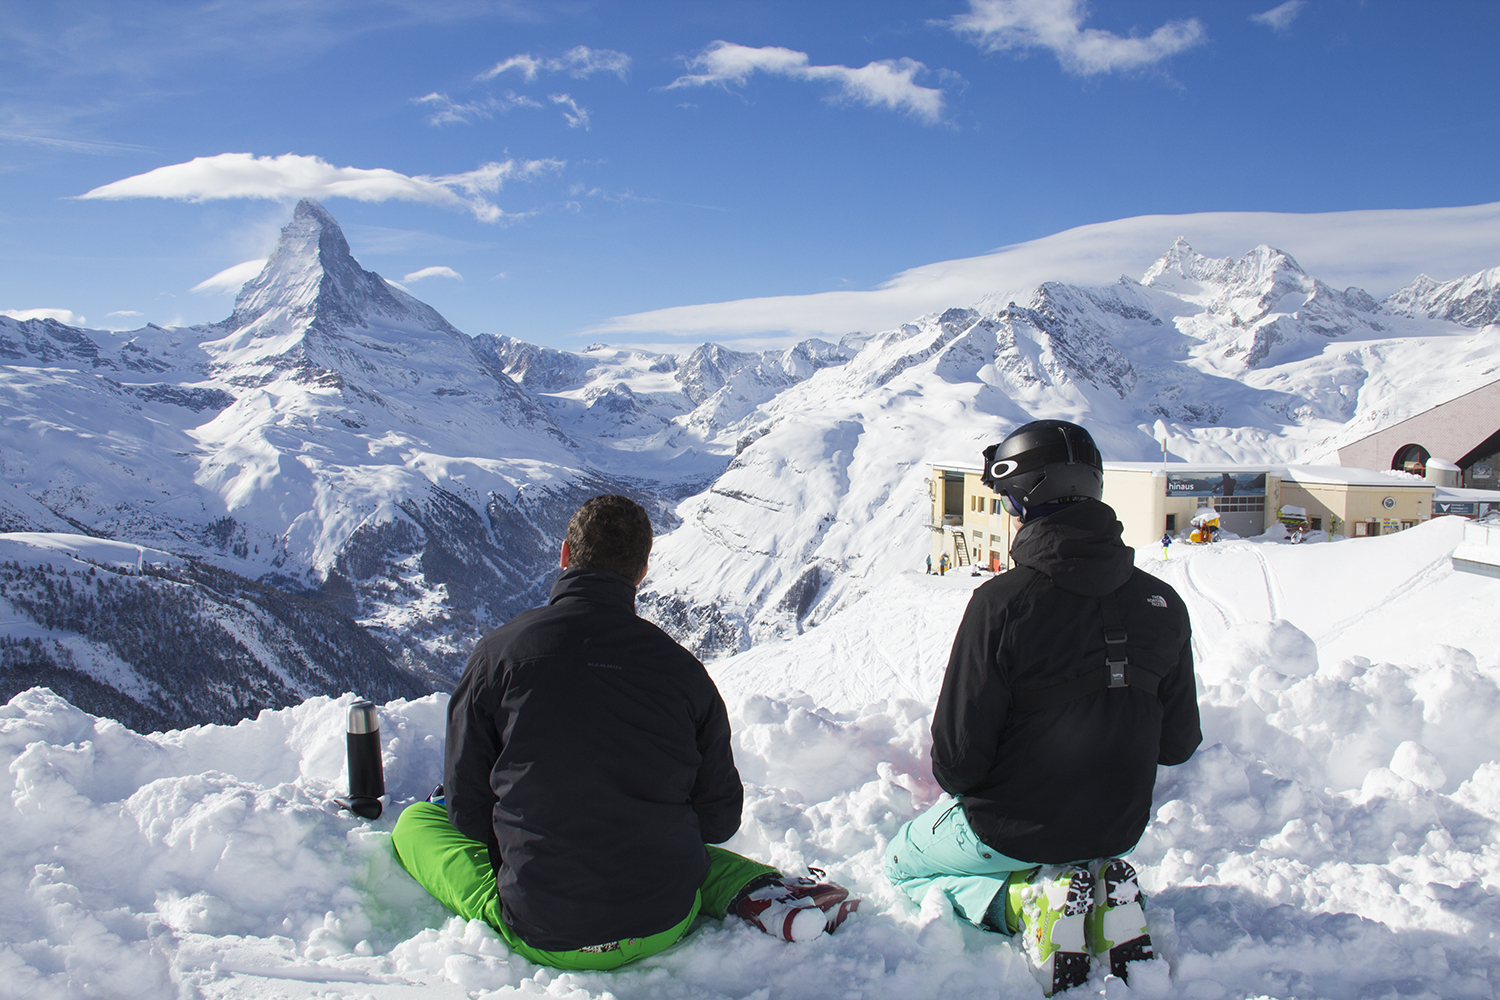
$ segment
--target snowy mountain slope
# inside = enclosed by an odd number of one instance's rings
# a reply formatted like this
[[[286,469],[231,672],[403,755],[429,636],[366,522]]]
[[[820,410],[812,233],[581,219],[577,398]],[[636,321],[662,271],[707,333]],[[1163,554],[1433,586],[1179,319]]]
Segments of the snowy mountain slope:
[[[706,343],[684,356],[594,344],[578,355],[509,338],[483,334],[475,337],[475,345],[521,386],[535,392],[561,426],[585,445],[585,454],[599,467],[669,479],[720,473],[738,441],[725,431],[775,395],[823,368],[843,364],[851,353],[825,341],[807,340],[783,351],[741,352]]]
[[[146,732],[213,722],[230,724],[266,709],[283,708],[319,694],[337,694],[352,688],[381,699],[418,696],[431,687],[397,668],[381,645],[350,618],[323,602],[300,599],[204,563],[136,545],[60,533],[0,535],[0,698],[42,684],[67,695],[74,703]]]
[[[718,653],[815,624],[921,560],[928,550],[928,463],[941,458],[976,462],[982,448],[1026,420],[1054,417],[1090,425],[1108,460],[1149,460],[1161,454],[1152,427],[1164,423],[1173,456],[1192,461],[1313,461],[1331,456],[1340,443],[1500,377],[1500,329],[1396,315],[1356,288],[1338,291],[1306,274],[1287,253],[1261,246],[1238,260],[1204,258],[1179,239],[1142,277],[1097,289],[1047,283],[1022,296],[991,298],[970,309],[956,308],[844,345],[857,350],[846,364],[816,373],[762,405],[734,426],[746,444],[711,487],[678,507],[683,524],[658,543],[645,597],[714,612],[739,631],[736,643],[717,627]]]
[[[357,265],[335,221],[316,202],[301,202],[262,272],[241,290],[232,317],[210,327],[166,330],[152,327],[120,335],[71,329],[48,321],[0,320],[0,427],[0,462],[18,497],[0,502],[7,529],[78,531],[152,545],[299,593],[315,593],[373,628],[400,662],[428,676],[455,677],[472,641],[492,624],[544,600],[561,528],[581,500],[600,491],[631,492],[673,522],[647,478],[614,476],[589,468],[578,447],[540,404],[435,311]]]
[[[1037,997],[1040,991],[1007,940],[960,925],[939,893],[917,906],[890,887],[880,873],[884,848],[901,824],[937,799],[927,759],[932,696],[971,577],[906,574],[812,632],[714,664],[734,724],[736,759],[748,783],[742,830],[727,845],[790,870],[817,864],[865,898],[859,913],[835,934],[801,946],[784,945],[742,924],[706,919],[674,950],[615,972],[561,974],[526,963],[486,926],[453,919],[397,867],[388,835],[400,807],[425,795],[440,772],[446,696],[386,703],[380,722],[391,808],[374,823],[337,812],[330,800],[343,789],[345,699],[319,698],[239,724],[140,736],[35,689],[0,707],[1,790],[0,958],[13,991],[46,1000],[96,995],[102,982],[117,996],[237,998],[542,996],[655,1000],[773,996],[788,1000]],[[1396,536],[1296,546],[1237,541],[1138,561],[1174,580],[1195,622],[1206,743],[1189,763],[1160,773],[1151,822],[1136,852],[1159,961],[1136,969],[1127,990],[1095,973],[1087,995],[1183,1000],[1219,997],[1489,997],[1500,971],[1495,832],[1500,821],[1500,744],[1487,720],[1500,704],[1500,647],[1491,609],[1500,598],[1500,581],[1451,571],[1457,524],[1443,519]]]

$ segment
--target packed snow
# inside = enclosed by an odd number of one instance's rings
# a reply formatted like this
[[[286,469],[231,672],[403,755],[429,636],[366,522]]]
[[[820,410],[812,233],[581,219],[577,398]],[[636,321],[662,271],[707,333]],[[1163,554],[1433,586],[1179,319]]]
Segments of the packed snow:
[[[317,699],[239,723],[144,736],[80,712],[42,688],[20,694],[0,711],[0,750],[12,786],[0,805],[0,993],[24,997],[437,998],[535,996],[577,998],[793,998],[1038,997],[1041,991],[1007,941],[961,924],[936,894],[918,906],[884,883],[880,860],[889,837],[939,794],[928,769],[928,724],[952,633],[971,589],[988,576],[898,574],[819,626],[713,665],[731,711],[747,799],[741,831],[727,846],[794,871],[815,864],[865,897],[863,908],[833,936],[786,946],[741,923],[706,919],[670,951],[612,973],[559,973],[519,959],[489,927],[450,916],[395,863],[388,834],[400,807],[425,796],[441,773],[445,696],[383,705],[380,728],[392,804],[377,822],[340,813],[333,801],[344,785],[343,725],[349,699]],[[1206,742],[1190,763],[1160,772],[1153,820],[1133,857],[1150,897],[1146,913],[1160,958],[1133,971],[1130,985],[1096,976],[1080,990],[1112,999],[1245,997],[1493,997],[1500,977],[1500,852],[1493,838],[1500,815],[1500,580],[1452,569],[1464,523],[1443,517],[1396,536],[1285,546],[1268,537],[1137,553],[1138,564],[1173,583],[1192,612]]]

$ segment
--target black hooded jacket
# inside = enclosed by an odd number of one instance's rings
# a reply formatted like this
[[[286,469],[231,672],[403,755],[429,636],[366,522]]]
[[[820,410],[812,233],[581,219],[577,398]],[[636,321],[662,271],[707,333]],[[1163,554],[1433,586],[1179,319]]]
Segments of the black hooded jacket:
[[[660,933],[685,918],[709,867],[704,844],[724,842],[739,828],[744,792],[732,755],[728,718],[721,696],[700,662],[654,625],[634,614],[635,587],[626,578],[603,570],[567,569],[555,582],[549,606],[526,611],[479,641],[450,700],[444,775],[448,818],[460,832],[489,846],[506,923],[527,943],[542,950],[568,950]]]
[[[984,842],[1010,857],[1034,863],[1059,863],[1122,854],[1136,843],[1148,823],[1157,765],[1186,762],[1201,741],[1187,609],[1170,585],[1133,566],[1134,550],[1121,542],[1122,527],[1109,506],[1091,499],[1022,526],[1010,551],[1017,567],[976,589],[956,635],[933,722],[933,772],[942,788],[960,798],[969,823]],[[1037,691],[1099,669],[1107,657],[1100,597],[1114,592],[1128,638],[1125,651],[1133,668],[1144,668],[1162,679],[1154,696],[1139,687],[1096,691],[1054,707],[1021,711],[1012,693]]]

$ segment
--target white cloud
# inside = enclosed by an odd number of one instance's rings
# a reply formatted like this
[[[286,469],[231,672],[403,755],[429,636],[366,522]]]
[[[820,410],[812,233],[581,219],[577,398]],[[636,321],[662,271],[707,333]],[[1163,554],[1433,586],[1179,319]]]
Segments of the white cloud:
[[[565,72],[576,78],[585,78],[597,72],[611,72],[625,80],[632,60],[625,53],[604,49],[592,49],[581,45],[573,48],[559,58],[541,59],[529,54],[520,54],[500,62],[476,79],[489,80],[505,72],[513,70],[519,71],[527,81],[533,81],[542,71],[555,72]]]
[[[39,319],[51,319],[64,324],[74,326],[81,326],[86,322],[86,318],[67,309],[47,308],[24,310],[0,310],[0,315],[9,318],[20,321]]]
[[[504,113],[515,107],[540,108],[545,106],[532,98],[506,91],[502,97],[488,96],[480,100],[468,103],[453,102],[446,94],[434,92],[412,101],[429,109],[428,123],[434,125],[457,124],[467,124],[474,120],[492,118],[495,113]]]
[[[859,68],[838,65],[814,66],[806,53],[773,46],[754,48],[720,40],[713,43],[689,62],[689,68],[702,71],[675,79],[666,89],[708,85],[744,85],[753,74],[760,72],[801,80],[830,82],[837,86],[841,97],[873,107],[909,112],[930,123],[940,120],[943,104],[943,90],[915,85],[913,77],[927,68],[923,63],[908,58],[876,61]]]
[[[969,0],[971,11],[947,22],[958,32],[974,36],[978,44],[987,51],[1038,48],[1052,51],[1066,71],[1082,76],[1138,68],[1153,64],[1204,42],[1207,31],[1198,19],[1168,21],[1147,36],[1121,36],[1105,30],[1081,27],[1089,12],[1084,0]]]
[[[107,313],[105,317],[142,317],[144,313],[132,310],[118,310]]]
[[[236,294],[244,284],[259,275],[266,262],[266,257],[234,265],[223,270],[195,285],[189,290],[195,293],[220,294]]]
[[[1287,1],[1275,7],[1260,13],[1251,15],[1249,20],[1270,27],[1278,32],[1287,30],[1306,5],[1306,0],[1285,0]]]
[[[886,331],[925,313],[974,304],[987,296],[1021,298],[1042,281],[1058,281],[1082,285],[1108,285],[1122,274],[1138,276],[1181,235],[1197,249],[1214,256],[1238,255],[1263,242],[1290,252],[1309,272],[1337,287],[1358,286],[1381,298],[1423,273],[1447,275],[1473,274],[1500,261],[1500,203],[1460,208],[1358,211],[1314,214],[1242,212],[1144,216],[1085,226],[976,257],[934,263],[903,271],[869,291],[834,291],[672,307],[617,317],[580,331],[588,336],[615,336],[632,345],[658,341],[664,336],[746,345],[785,335],[784,345],[809,336],[837,339],[850,331]]]
[[[370,202],[401,200],[465,209],[482,221],[495,222],[508,215],[485,196],[498,191],[507,180],[528,180],[566,165],[562,160],[542,160],[490,162],[466,173],[436,176],[410,176],[384,168],[336,167],[317,157],[289,154],[260,158],[249,153],[226,153],[163,167],[93,189],[78,197],[88,199],[160,198],[193,201],[245,198],[278,200],[341,197]]]
[[[585,130],[589,130],[589,114],[587,110],[579,106],[569,94],[555,94],[550,96],[550,100],[555,104],[563,105],[567,109],[563,113],[570,127],[581,127]]]
[[[431,277],[442,277],[463,281],[462,275],[452,268],[445,266],[431,266],[403,275],[402,282],[415,282]]]

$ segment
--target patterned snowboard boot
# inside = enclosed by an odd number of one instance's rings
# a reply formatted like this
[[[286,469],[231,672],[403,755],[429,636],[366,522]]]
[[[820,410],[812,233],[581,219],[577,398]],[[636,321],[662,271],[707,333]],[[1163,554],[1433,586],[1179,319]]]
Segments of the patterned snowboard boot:
[[[860,899],[849,899],[848,890],[833,883],[818,881],[827,875],[819,869],[809,868],[815,878],[768,875],[751,882],[729,906],[729,912],[741,917],[766,933],[785,941],[807,941],[822,933],[831,933],[859,908]]]
[[[1120,859],[1107,859],[1100,864],[1095,890],[1096,903],[1088,914],[1088,950],[1099,957],[1108,956],[1111,974],[1128,981],[1128,962],[1150,960],[1155,955],[1147,929],[1136,872],[1130,864]]]
[[[1086,921],[1094,901],[1094,880],[1085,866],[1076,864],[1065,866],[1042,866],[1008,886],[1010,909],[1016,920],[1016,935],[1032,969],[1046,996],[1083,984],[1090,973],[1090,957],[1086,949]]]

